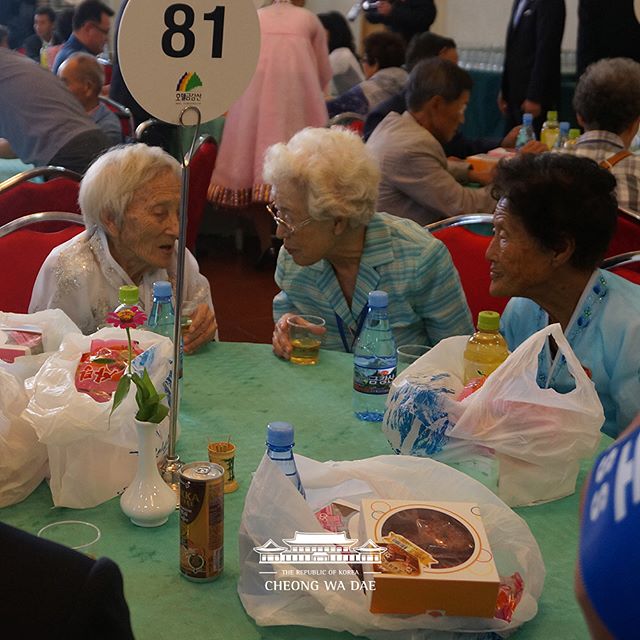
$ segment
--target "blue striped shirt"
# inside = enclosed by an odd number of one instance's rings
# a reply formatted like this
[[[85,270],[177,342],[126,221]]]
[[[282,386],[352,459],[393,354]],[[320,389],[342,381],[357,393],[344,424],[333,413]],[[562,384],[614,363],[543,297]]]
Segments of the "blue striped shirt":
[[[381,288],[388,293],[390,322],[397,344],[419,344],[434,345],[444,337],[473,333],[471,317],[457,272],[446,247],[426,230],[413,221],[383,213],[375,213],[368,226],[351,307],[349,307],[330,263],[324,259],[310,266],[297,266],[284,248],[280,252],[275,276],[276,282],[282,291],[273,300],[274,322],[287,312],[320,315],[326,320],[327,332],[323,344],[324,349],[344,350],[335,315],[342,319],[349,345],[355,337],[359,315],[367,304],[368,292]]]

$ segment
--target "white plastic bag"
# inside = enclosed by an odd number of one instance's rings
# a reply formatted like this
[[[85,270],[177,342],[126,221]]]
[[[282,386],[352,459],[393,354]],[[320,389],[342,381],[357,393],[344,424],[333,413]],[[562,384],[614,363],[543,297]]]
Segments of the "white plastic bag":
[[[497,490],[499,496],[510,506],[525,505],[557,499],[574,492],[581,459],[595,454],[600,438],[600,428],[604,421],[604,413],[593,383],[588,377],[569,345],[557,323],[534,334],[519,346],[488,378],[480,389],[460,402],[455,399],[463,388],[463,354],[467,337],[457,337],[444,340],[407,369],[394,383],[382,428],[397,453],[433,457],[444,462],[455,464]],[[575,382],[575,389],[563,394],[549,388],[541,389],[537,383],[538,356],[549,336],[553,336]]]
[[[382,456],[364,460],[322,463],[297,455],[296,462],[307,496],[306,502],[278,467],[265,456],[254,476],[246,498],[240,527],[239,554],[241,570],[238,592],[246,611],[260,625],[301,625],[349,632],[373,638],[379,637],[410,640],[413,630],[433,630],[420,636],[426,638],[451,638],[453,631],[485,631],[508,632],[534,617],[537,612],[537,601],[542,591],[545,573],[544,564],[537,544],[526,523],[488,489],[466,475],[433,460],[412,457]],[[511,621],[479,618],[383,615],[369,613],[367,600],[362,592],[347,587],[343,590],[328,589],[279,591],[266,590],[265,582],[276,577],[266,571],[289,570],[292,580],[309,583],[313,580],[323,583],[323,577],[295,573],[296,565],[259,565],[259,554],[254,550],[271,540],[278,544],[300,532],[322,531],[313,512],[338,497],[357,504],[365,497],[400,499],[474,502],[478,503],[499,574],[505,577],[519,571],[524,580],[524,593]],[[327,570],[344,569],[345,565],[323,565]],[[332,580],[341,580],[340,576],[331,576]]]
[[[58,352],[49,356],[34,378],[26,382],[31,391],[31,397],[23,415],[33,426],[41,442],[47,446],[51,476],[50,487],[55,505],[77,508],[93,507],[123,492],[135,474],[138,445],[134,419],[137,408],[135,400],[135,386],[131,385],[128,396],[109,419],[112,402],[99,403],[88,395],[77,391],[75,385],[75,374],[81,355],[90,350],[91,339],[125,339],[125,333],[122,329],[105,328],[89,336],[71,334],[65,337]],[[140,372],[145,365],[157,390],[169,394],[171,382],[171,365],[173,348],[170,340],[149,331],[132,330],[132,337],[145,351],[132,361],[134,370]],[[168,418],[156,428],[156,452],[158,459],[165,457],[168,445]]]
[[[45,446],[39,442],[33,427],[20,416],[27,403],[27,396],[24,390],[23,382],[7,370],[0,367],[0,508],[19,502],[27,497],[43,480],[47,472],[47,451]]]

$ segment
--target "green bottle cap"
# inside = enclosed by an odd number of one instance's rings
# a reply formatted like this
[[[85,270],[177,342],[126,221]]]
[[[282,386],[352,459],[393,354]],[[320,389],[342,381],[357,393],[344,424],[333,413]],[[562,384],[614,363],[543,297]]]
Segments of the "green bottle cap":
[[[119,288],[119,299],[120,303],[130,305],[134,305],[138,302],[139,298],[139,290],[137,286],[133,285],[124,285]]]
[[[558,112],[554,110],[555,111],[548,111],[547,114],[547,120],[553,121],[557,121],[558,119]]]
[[[573,128],[569,130],[568,138],[571,140],[579,138],[581,134],[580,129],[574,128]]]
[[[500,313],[493,311],[486,310],[488,311],[481,311],[478,316],[477,329],[483,331],[496,331],[499,329],[500,317]]]

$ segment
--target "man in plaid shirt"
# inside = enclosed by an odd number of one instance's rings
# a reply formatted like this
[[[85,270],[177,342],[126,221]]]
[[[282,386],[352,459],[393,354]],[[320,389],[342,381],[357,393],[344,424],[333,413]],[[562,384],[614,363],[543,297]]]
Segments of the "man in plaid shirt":
[[[627,58],[612,58],[601,60],[589,66],[578,82],[573,101],[579,124],[586,130],[569,152],[587,157],[605,165],[617,179],[616,195],[620,207],[640,211],[640,156],[627,151],[639,128],[640,122],[640,63]]]

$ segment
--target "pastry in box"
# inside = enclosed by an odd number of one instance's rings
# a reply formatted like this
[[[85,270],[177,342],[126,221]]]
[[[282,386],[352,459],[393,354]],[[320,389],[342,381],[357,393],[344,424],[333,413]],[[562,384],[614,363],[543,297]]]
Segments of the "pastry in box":
[[[419,615],[428,612],[438,615],[483,617],[490,618],[494,616],[500,581],[481,518],[479,507],[473,503],[402,501],[381,499],[363,500],[360,518],[361,540],[369,539],[386,550],[381,554],[381,561],[364,567],[375,580],[375,588],[370,593],[370,610],[374,613]]]

